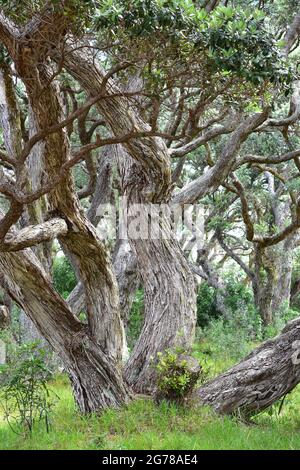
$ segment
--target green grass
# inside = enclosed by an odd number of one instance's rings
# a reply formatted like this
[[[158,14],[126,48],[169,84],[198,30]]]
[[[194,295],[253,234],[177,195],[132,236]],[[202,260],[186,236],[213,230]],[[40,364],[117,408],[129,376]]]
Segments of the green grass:
[[[183,409],[163,404],[158,407],[150,400],[140,399],[133,402],[119,411],[109,410],[102,414],[83,417],[76,411],[70,388],[65,377],[61,376],[52,383],[52,387],[60,397],[52,417],[52,428],[47,435],[43,426],[38,425],[31,437],[14,434],[5,421],[0,419],[0,449],[105,449],[134,450],[141,449],[168,450],[225,449],[300,449],[300,390],[295,390],[287,401],[279,417],[274,407],[271,414],[264,413],[257,417],[253,426],[248,426],[230,418],[220,418],[206,408]]]

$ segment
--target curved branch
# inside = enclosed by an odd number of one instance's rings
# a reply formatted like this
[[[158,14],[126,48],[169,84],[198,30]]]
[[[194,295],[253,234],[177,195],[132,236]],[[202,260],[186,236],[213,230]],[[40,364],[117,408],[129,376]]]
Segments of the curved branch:
[[[0,252],[9,252],[18,251],[35,245],[47,241],[52,240],[60,236],[64,235],[68,232],[68,228],[66,223],[63,219],[59,218],[55,218],[41,224],[33,226],[29,226],[12,235],[13,236],[6,237],[6,240],[2,243],[0,243]]]
[[[169,152],[172,158],[182,157],[203,145],[209,141],[221,135],[227,134],[231,132],[236,128],[237,124],[237,120],[233,120],[227,124],[215,126],[214,128],[210,129],[195,139],[181,147],[177,148],[173,148],[169,150]]]
[[[253,131],[257,127],[263,123],[267,118],[269,110],[265,110],[264,112],[253,115],[246,119],[232,134],[229,138],[218,160],[212,168],[198,178],[187,185],[173,197],[173,202],[179,204],[193,203],[211,191],[216,190],[219,186],[227,177],[230,173],[235,162],[235,157],[241,146],[241,145]]]

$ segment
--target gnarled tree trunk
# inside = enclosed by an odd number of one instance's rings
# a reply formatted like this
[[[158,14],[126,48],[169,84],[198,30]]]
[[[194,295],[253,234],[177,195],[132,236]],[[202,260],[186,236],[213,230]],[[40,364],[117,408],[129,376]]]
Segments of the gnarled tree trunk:
[[[70,376],[76,401],[81,411],[86,413],[109,407],[118,407],[125,403],[129,397],[127,389],[124,385],[119,364],[111,359],[104,346],[102,347],[86,325],[82,325],[73,315],[64,301],[55,291],[47,275],[31,250],[27,249],[17,253],[0,253],[0,283],[10,294],[31,319],[38,330],[50,344],[55,352],[59,355],[66,370]]]
[[[125,376],[128,382],[136,391],[143,392],[151,390],[154,385],[153,378],[155,374],[151,358],[168,347],[180,345],[187,349],[192,345],[196,322],[196,297],[194,277],[186,260],[176,240],[168,227],[168,221],[164,220],[162,237],[157,240],[128,240],[137,257],[138,270],[143,282],[145,297],[145,322],[140,336],[125,369]],[[130,139],[122,145],[114,146],[122,180],[123,194],[127,198],[129,205],[142,203],[150,205],[167,202],[171,188],[171,170],[168,150],[162,139],[155,137],[146,137],[138,139]],[[99,111],[116,137],[126,132],[131,133],[133,128],[142,131],[149,130],[149,126],[142,120],[134,102],[125,97],[120,97],[119,89],[112,80],[108,80],[106,88],[108,92],[117,95],[105,100],[100,100],[97,104]],[[99,67],[95,67],[93,58],[76,52],[66,55],[66,69],[78,80],[91,96],[95,96],[103,91],[102,85],[106,73]]]
[[[15,93],[11,70],[7,64],[3,63],[0,69],[0,91],[1,95],[0,112],[0,122],[1,126],[4,131],[4,141],[7,152],[17,158],[20,158],[23,144],[23,138],[21,120],[21,115]],[[43,143],[38,143],[32,150],[28,158],[25,178],[26,184],[28,190],[37,190],[42,181],[43,157]],[[19,318],[20,328],[20,342],[27,342],[40,341],[45,349],[49,349],[48,345],[39,333],[29,317],[21,309]],[[43,222],[43,215],[46,211],[47,203],[45,196],[39,200],[28,206],[26,211],[22,215],[20,225],[34,225]],[[35,252],[45,269],[50,273],[52,260],[52,254],[51,252],[52,242],[44,242],[33,248]],[[32,111],[29,108],[29,137],[32,137],[37,131]]]
[[[196,391],[195,396],[201,403],[212,406],[218,413],[225,414],[241,413],[246,416],[263,410],[270,406],[291,391],[300,381],[300,319],[298,318],[287,325],[279,336],[265,342],[234,367],[209,382]]]
[[[148,201],[147,196],[148,185],[146,176],[142,170],[132,159],[121,146],[114,146],[121,174],[127,212],[129,233],[127,232],[129,242],[137,258],[137,266],[144,286],[145,318],[142,330],[125,368],[125,377],[129,384],[138,392],[150,392],[155,385],[155,371],[154,364],[158,352],[162,352],[171,347],[179,346],[187,350],[191,347],[194,339],[196,320],[196,291],[194,276],[186,259],[172,230],[169,218],[154,204]],[[130,226],[134,219],[130,210],[140,203],[139,209],[141,217],[148,225],[145,235],[141,232],[136,238],[131,232]],[[157,236],[150,230],[154,223],[159,229]]]
[[[66,304],[54,290],[48,277],[31,250],[14,253],[0,252],[0,277],[2,285],[24,310],[34,323],[40,333],[44,336],[61,358],[63,363],[71,378],[77,402],[83,412],[94,411],[110,406],[118,406],[127,401],[128,393],[122,378],[122,353],[124,334],[124,329],[120,318],[118,289],[108,252],[98,236],[93,226],[81,211],[71,175],[66,171],[48,196],[50,219],[58,215],[66,228],[57,235],[61,244],[72,256],[76,262],[85,292],[88,325],[81,324],[73,315]],[[39,42],[35,41],[36,27],[33,23],[27,31],[26,39],[15,45],[16,37],[7,45],[18,74],[23,81],[34,118],[37,130],[42,133],[44,168],[49,181],[56,181],[62,167],[71,158],[67,131],[59,128],[54,132],[46,132],[48,128],[61,122],[64,116],[60,93],[47,57],[48,45],[42,42],[50,39],[38,31]],[[27,179],[17,174],[19,190],[24,189]],[[53,34],[53,29],[49,28],[46,33]],[[35,54],[27,54],[34,48]],[[57,21],[66,21],[58,16]],[[22,157],[26,158],[23,148]],[[30,235],[29,227],[26,234]]]

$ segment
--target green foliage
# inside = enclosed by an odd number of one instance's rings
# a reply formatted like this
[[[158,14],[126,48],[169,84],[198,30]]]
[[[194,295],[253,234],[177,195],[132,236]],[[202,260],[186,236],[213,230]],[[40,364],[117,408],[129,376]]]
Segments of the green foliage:
[[[253,293],[251,289],[238,280],[233,276],[228,276],[225,280],[225,287],[221,293],[223,297],[225,306],[227,313],[227,319],[233,319],[237,327],[247,328],[251,338],[259,337],[261,327],[260,323],[257,319],[258,314],[254,305]],[[197,301],[197,306],[198,326],[205,327],[211,320],[216,319],[222,314],[217,310],[216,300],[217,292],[215,288],[209,286],[206,282],[202,282],[198,288]],[[238,319],[237,315],[240,315]]]
[[[195,386],[200,376],[201,370],[199,364],[195,369],[195,364],[190,365],[190,359],[197,363],[195,359],[189,357],[180,347],[176,349],[168,349],[163,353],[157,353],[157,363],[155,364],[155,368],[157,375],[157,385],[159,392],[158,394],[159,400],[164,399],[171,401],[175,401],[178,403],[183,403],[185,399],[189,396]]]
[[[128,326],[126,331],[127,335],[128,346],[131,351],[138,338],[142,328],[144,320],[144,293],[142,289],[138,289],[135,296],[130,312]]]
[[[207,326],[212,320],[217,318],[220,316],[220,312],[217,310],[216,303],[216,297],[217,293],[215,288],[209,286],[207,282],[203,282],[198,286],[197,299],[197,325],[203,328]]]
[[[68,296],[75,287],[77,282],[75,274],[71,264],[66,257],[62,256],[63,257],[56,257],[53,264],[53,281],[55,289],[65,298],[69,297]]]
[[[51,0],[47,2],[48,8],[52,7],[53,11],[61,13],[68,17],[69,20],[73,27],[73,32],[78,32],[82,27],[86,27],[90,25],[93,13],[95,11],[96,1],[92,0],[68,0],[68,2],[62,2],[62,0]],[[1,8],[5,14],[9,16],[14,22],[21,25],[26,23],[35,14],[45,7],[45,0],[1,0]]]
[[[240,360],[253,349],[253,343],[251,344],[247,335],[247,329],[239,327],[240,328],[235,328],[234,323],[235,319],[225,320],[224,318],[220,318],[212,321],[207,327],[203,333],[202,338],[207,338],[208,343],[211,344],[210,349],[210,354],[221,354],[224,356],[224,360],[230,357],[234,357],[235,360]],[[241,315],[237,314],[237,319],[239,322]]]
[[[202,283],[198,292],[197,304],[198,320],[198,324],[203,330],[199,338],[207,338],[213,350],[228,357],[241,358],[250,351],[255,341],[260,341],[263,336],[263,331],[261,318],[254,305],[253,294],[251,289],[232,276],[229,276],[225,281],[225,287],[222,293],[226,316],[221,316],[221,312],[218,312],[216,304],[216,289],[209,287],[206,283]]]
[[[260,330],[260,325],[257,321],[257,312],[254,305],[253,291],[250,287],[241,282],[234,276],[231,275],[227,277],[225,284],[225,304],[228,310],[229,317],[235,317],[236,312],[244,312],[239,322],[237,318],[235,318],[237,327],[245,327],[249,328],[248,333],[250,334],[250,338],[256,338]]]
[[[299,311],[294,308],[291,308],[287,305],[283,304],[277,312],[275,313],[272,324],[265,327],[264,330],[264,338],[271,338],[280,333],[281,331],[288,322],[298,317],[299,317]]]
[[[295,389],[289,397],[289,402],[283,408],[281,413],[269,414],[265,412],[254,418],[255,426],[247,426],[235,419],[218,416],[206,407],[181,407],[163,402],[158,406],[149,399],[138,399],[117,410],[110,409],[100,414],[94,414],[84,417],[77,412],[69,383],[64,376],[60,376],[51,383],[51,387],[60,398],[53,410],[49,434],[46,433],[42,423],[37,424],[33,435],[19,436],[12,432],[0,411],[0,450],[37,449],[46,450],[102,450],[166,450],[201,449],[209,450],[232,449],[291,450],[300,448],[299,422],[300,418],[300,389]],[[217,372],[224,370],[223,357],[218,357],[223,366]]]
[[[0,366],[0,372],[1,386],[0,391],[1,405],[5,419],[14,432],[18,432],[19,425],[27,432],[32,433],[34,426],[36,422],[44,422],[47,432],[49,431],[51,411],[55,403],[54,398],[48,387],[47,382],[51,376],[51,372],[46,366],[44,361],[45,353],[39,346],[37,342],[23,345],[16,349],[13,359],[11,356],[10,363]]]
[[[253,9],[235,8],[220,6],[209,14],[203,9],[197,8],[192,0],[119,0],[103,0],[97,12],[96,24],[98,29],[106,38],[108,33],[112,40],[117,40],[116,50],[120,51],[127,41],[134,46],[131,51],[136,55],[136,46],[139,39],[143,45],[145,40],[149,39],[147,49],[149,54],[155,50],[156,62],[163,53],[158,67],[152,67],[151,73],[164,77],[168,60],[172,55],[167,52],[168,48],[175,53],[173,57],[179,67],[198,56],[202,67],[211,75],[217,72],[226,77],[232,73],[255,86],[259,86],[267,82],[273,85],[279,85],[288,92],[293,78],[293,74],[282,58],[280,50],[277,45],[277,41],[264,26],[264,16],[261,11]]]

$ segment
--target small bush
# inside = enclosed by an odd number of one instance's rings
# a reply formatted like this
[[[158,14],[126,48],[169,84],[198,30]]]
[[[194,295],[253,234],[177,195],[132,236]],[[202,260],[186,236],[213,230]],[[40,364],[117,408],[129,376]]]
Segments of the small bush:
[[[0,380],[1,386],[0,390],[1,404],[4,413],[4,417],[14,432],[17,432],[15,426],[21,426],[27,432],[32,433],[35,422],[44,421],[48,433],[50,424],[49,419],[52,408],[56,401],[55,397],[48,387],[47,382],[51,376],[51,372],[46,366],[44,360],[45,353],[39,346],[38,342],[25,344],[16,349],[8,364],[0,366]]]
[[[202,370],[198,361],[194,358],[186,354],[180,349],[175,350],[167,349],[164,354],[162,353],[158,353],[155,367],[157,374],[157,389],[155,392],[155,399],[158,403],[163,400],[172,401],[182,404],[189,398],[201,374]]]

